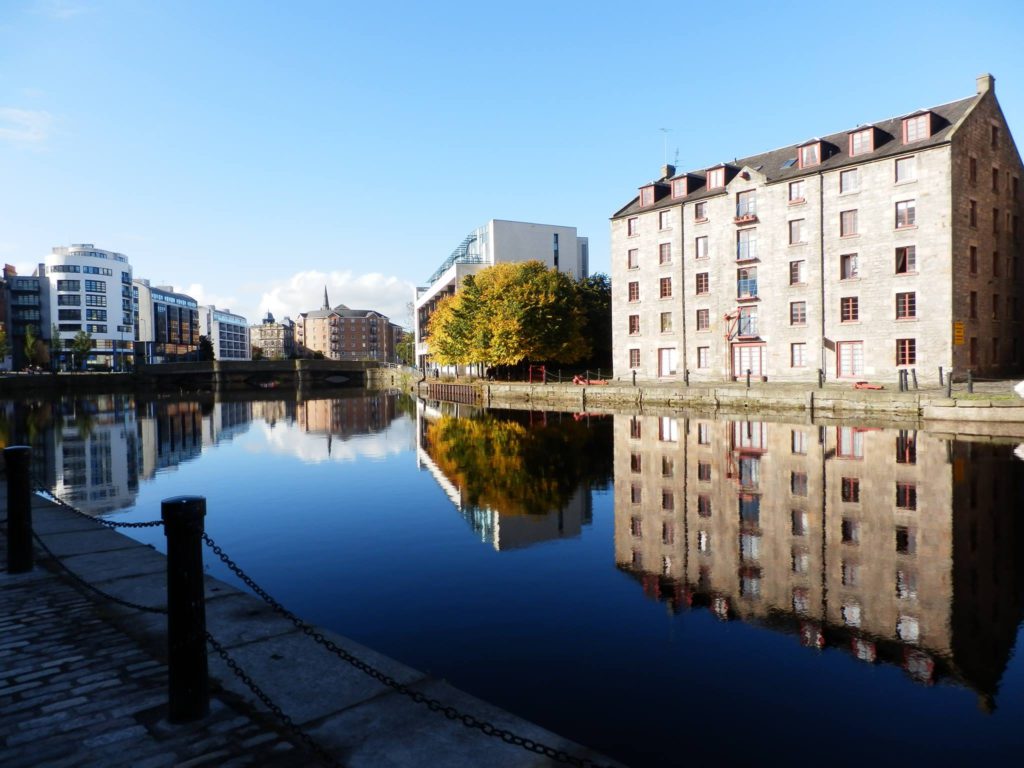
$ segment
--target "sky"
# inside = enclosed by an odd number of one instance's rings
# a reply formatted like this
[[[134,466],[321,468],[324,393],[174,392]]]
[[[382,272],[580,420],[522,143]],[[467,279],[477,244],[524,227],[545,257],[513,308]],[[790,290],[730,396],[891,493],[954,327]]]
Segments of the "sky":
[[[590,239],[591,271],[609,272],[609,218],[668,162],[692,170],[970,96],[978,74],[990,71],[1011,129],[1024,137],[1024,3],[1019,0],[860,2],[849,5],[742,1],[639,4],[518,0],[514,3],[209,0],[0,0],[0,260],[29,275],[54,246],[87,242],[128,255],[135,276],[258,320],[270,310],[278,318],[321,307],[325,285],[332,305],[378,310],[408,327],[411,296],[469,232],[493,218],[573,226]]]

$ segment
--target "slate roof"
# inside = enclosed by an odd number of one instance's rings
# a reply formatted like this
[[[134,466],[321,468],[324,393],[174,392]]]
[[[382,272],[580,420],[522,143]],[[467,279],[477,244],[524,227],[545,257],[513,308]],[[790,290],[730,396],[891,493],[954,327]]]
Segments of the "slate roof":
[[[368,317],[372,315],[383,316],[378,312],[374,310],[350,309],[345,305],[341,304],[331,309],[320,309],[302,313],[307,319],[311,319],[326,318],[332,315],[337,315],[343,318],[355,318]]]
[[[764,175],[769,183],[776,183],[865,162],[912,152],[947,143],[955,127],[982,96],[974,95],[967,98],[873,123],[857,126],[844,131],[809,139],[774,150],[725,163],[726,167],[735,171],[747,167]],[[720,164],[675,174],[669,181],[689,175],[699,180],[696,189],[686,196],[673,198],[670,194],[648,206],[639,207],[639,195],[613,215],[613,219],[673,206],[683,201],[689,202],[724,194],[724,189],[720,187],[708,191],[703,184],[706,171]],[[902,119],[930,110],[935,116],[935,130],[929,138],[906,145],[902,144]],[[817,140],[831,146],[829,156],[818,165],[802,169],[794,162],[787,167],[786,162],[797,158],[797,148]],[[871,127],[877,128],[875,150],[852,158],[849,154],[848,134]]]

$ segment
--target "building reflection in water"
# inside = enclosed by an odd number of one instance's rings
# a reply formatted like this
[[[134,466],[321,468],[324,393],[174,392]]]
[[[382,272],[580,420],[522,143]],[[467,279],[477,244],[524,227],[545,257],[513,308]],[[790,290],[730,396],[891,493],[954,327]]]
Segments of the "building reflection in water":
[[[977,690],[982,708],[992,708],[999,681],[1013,648],[1021,615],[1021,571],[1017,559],[1023,524],[1014,517],[1024,498],[1021,476],[1008,447],[942,439],[920,431],[664,417],[615,415],[615,546],[617,567],[636,576],[649,596],[667,602],[674,611],[703,606],[723,620],[740,619],[794,634],[809,648],[839,647],[865,662],[899,664],[912,679],[928,684],[950,678]]]
[[[571,414],[520,412],[489,413],[473,406],[420,401],[417,408],[417,461],[419,468],[428,470],[480,539],[500,551],[529,546],[544,541],[577,536],[592,519],[591,489],[607,485],[610,475],[606,433],[611,427],[610,417],[592,417],[577,422]]]

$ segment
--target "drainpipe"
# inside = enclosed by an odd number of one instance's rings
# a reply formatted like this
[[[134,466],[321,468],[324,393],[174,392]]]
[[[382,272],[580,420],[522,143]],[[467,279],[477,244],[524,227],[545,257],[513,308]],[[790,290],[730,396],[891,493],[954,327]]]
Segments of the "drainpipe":
[[[825,227],[823,205],[823,173],[820,169],[818,173],[819,181],[819,244],[820,278],[820,366],[827,381],[825,334],[826,325],[825,316],[825,265],[824,242],[824,231]]]

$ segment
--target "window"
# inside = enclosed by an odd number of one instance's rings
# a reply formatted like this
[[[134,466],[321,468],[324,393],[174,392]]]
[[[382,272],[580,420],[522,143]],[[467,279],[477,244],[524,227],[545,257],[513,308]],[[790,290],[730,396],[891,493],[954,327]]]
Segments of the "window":
[[[841,480],[841,497],[843,502],[851,503],[855,503],[859,502],[859,479],[855,478],[843,477]]]
[[[913,117],[907,118],[903,121],[903,136],[904,144],[911,143],[926,138],[930,135],[930,129],[929,122],[930,112]]]
[[[791,472],[791,493],[796,496],[807,496],[808,492],[808,483],[807,474],[803,472]]]
[[[662,312],[660,315],[660,329],[662,333],[672,332],[672,312]]]
[[[855,192],[859,190],[859,170],[856,168],[845,170],[840,172],[840,193],[842,194]]]
[[[848,210],[840,213],[840,236],[844,237],[858,235],[858,223],[857,210]]]
[[[809,528],[809,517],[807,512],[802,510],[791,510],[791,532],[793,536],[803,536],[807,535]]]
[[[640,333],[640,319],[639,315],[629,315],[628,320],[629,335],[636,335]]]
[[[737,260],[748,260],[757,258],[756,237],[756,229],[745,229],[737,231]]]
[[[709,309],[698,309],[696,312],[696,327],[698,331],[707,330],[709,329]]]
[[[969,319],[977,319],[977,307],[978,303],[977,298],[977,291],[971,291],[969,295]]]
[[[629,366],[632,370],[640,367],[640,353],[639,349],[629,349]]]
[[[106,282],[95,280],[86,280],[85,282],[85,289],[87,292],[106,293]]]
[[[999,190],[999,169],[993,166],[992,171],[992,191],[998,194]]]
[[[992,208],[992,230],[993,234],[999,234],[999,208]]]
[[[671,211],[666,210],[659,212],[659,229],[663,230],[671,228]]]
[[[659,279],[659,291],[660,298],[670,298],[672,295],[672,284],[671,277],[664,277]]]
[[[707,202],[705,201],[695,203],[694,208],[694,219],[697,221],[702,221],[707,220]]]
[[[756,298],[758,294],[757,277],[757,270],[755,266],[748,268],[742,268],[737,270],[737,298]]]
[[[791,367],[806,367],[806,343],[791,343]]]
[[[857,156],[873,151],[873,136],[874,130],[870,128],[850,134],[849,154],[852,156]]]
[[[1018,199],[1018,193],[1019,181],[1018,177],[1014,176],[1011,183],[1011,195],[1013,199]]]
[[[896,339],[896,364],[900,366],[916,364],[916,339]]]
[[[800,285],[806,283],[806,261],[801,260],[791,261],[789,265],[789,281],[790,285]]]
[[[912,156],[910,157],[898,158],[895,162],[895,182],[898,183],[916,180],[916,158]]]
[[[896,482],[896,507],[900,509],[913,510],[917,510],[917,498],[916,483]]]
[[[896,202],[896,228],[905,228],[915,226],[916,220],[916,200]]]
[[[662,477],[672,477],[674,473],[674,460],[670,457],[662,456]]]
[[[639,201],[641,207],[650,206],[654,201],[654,188],[651,186],[647,186],[640,189],[640,197]]]
[[[806,302],[804,301],[790,302],[790,325],[802,325],[806,324]]]
[[[709,293],[709,273],[705,272],[697,273],[695,277],[696,289],[696,295],[703,295]]]
[[[739,309],[738,328],[738,334],[741,336],[756,336],[758,333],[757,320],[757,314],[755,309],[747,307]]]
[[[991,143],[990,141],[991,148],[995,149],[998,147],[999,139],[999,130],[998,126],[993,125],[991,128]]]
[[[631,302],[635,302],[639,301],[639,282],[628,282],[628,300]]]
[[[697,531],[697,548],[700,553],[705,554],[710,553],[710,534],[706,531]]]
[[[896,440],[896,462],[899,464],[905,464],[912,465],[916,464],[916,431],[900,430]]]
[[[999,255],[996,250],[992,255],[992,271],[994,276],[1000,276],[1000,270]]]
[[[627,253],[627,269],[636,269],[639,267],[638,254],[638,249],[629,249]]]
[[[804,168],[819,164],[821,159],[819,143],[816,142],[799,148],[799,167]]]
[[[911,555],[916,553],[916,530],[912,528],[901,526],[897,526],[895,532],[896,548],[896,552],[900,554],[907,554]]]
[[[710,348],[706,346],[697,348],[697,368],[705,368],[709,367],[709,354]]]
[[[638,474],[642,472],[642,459],[641,454],[634,452],[630,454],[630,471],[633,473]]]
[[[860,586],[861,578],[861,567],[859,564],[843,560],[841,563],[841,582],[843,586],[855,588]]]
[[[697,259],[704,259],[708,258],[708,237],[705,236],[695,238],[695,253]]]
[[[710,462],[698,462],[697,471],[697,480],[705,482],[710,482],[712,479],[712,468]]]
[[[661,243],[659,246],[659,264],[670,264],[672,261],[671,243]]]
[[[808,441],[807,432],[803,430],[791,430],[791,453],[799,455],[806,455],[808,448]]]
[[[725,185],[725,168],[719,168],[708,171],[707,176],[707,188],[712,189],[726,186]]]
[[[992,299],[992,315],[993,319],[998,319],[999,315],[999,308],[1000,300],[999,294],[993,294]]]
[[[916,317],[916,292],[896,293],[896,319],[908,319]]]
[[[86,309],[86,320],[97,321],[107,321],[107,310],[91,309]]]
[[[76,294],[58,294],[58,305],[67,306],[81,306],[81,296]]]
[[[638,234],[639,217],[630,217],[627,221],[627,236],[634,236]]]
[[[859,301],[858,297],[841,297],[841,322],[855,322],[859,320]]]
[[[77,280],[57,280],[57,291],[79,291],[81,288],[81,281]]]
[[[788,201],[791,203],[801,203],[805,201],[805,180],[797,180],[799,181],[794,181],[789,184],[789,190]]]
[[[756,196],[754,190],[749,190],[743,192],[737,193],[736,200],[736,218],[752,217],[756,215]]]
[[[977,227],[977,202],[974,200],[969,200],[969,225],[972,227]]]
[[[909,599],[916,599],[918,595],[917,580],[917,574],[902,568],[896,571],[896,591],[898,599],[904,600]]]
[[[978,268],[977,247],[973,245],[969,247],[969,268],[971,274],[977,274]]]
[[[841,275],[841,280],[850,280],[859,278],[859,263],[858,254],[853,253],[840,255]]]
[[[799,219],[789,221],[789,244],[797,244],[806,242],[804,230],[804,219]]]
[[[859,522],[849,518],[843,518],[841,522],[841,537],[842,543],[851,544],[858,544],[860,540],[860,526]]]
[[[672,180],[671,185],[671,194],[673,198],[684,197],[688,192],[688,179],[684,175],[684,177]]]
[[[64,321],[81,320],[81,310],[60,309],[58,312],[58,319]]]
[[[895,249],[895,272],[898,274],[908,274],[916,272],[916,246],[907,246],[901,247]]]
[[[106,300],[106,296],[102,295],[86,294],[86,306],[96,306],[103,307],[107,306]]]
[[[638,417],[633,416],[630,420],[630,439],[640,439],[642,434],[641,423]]]

